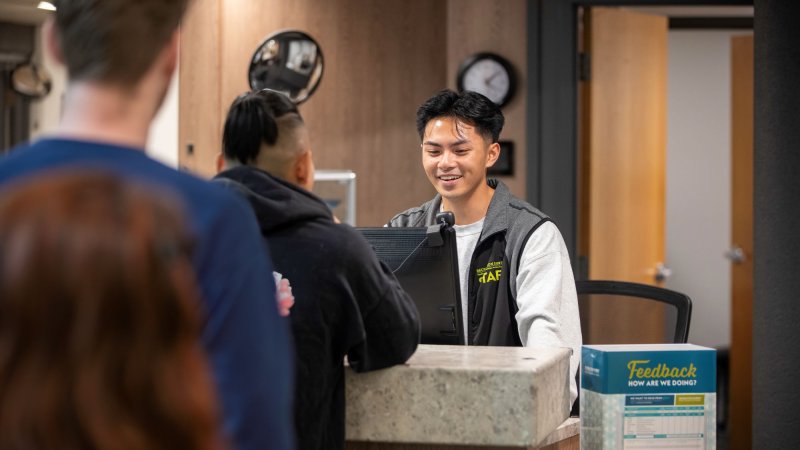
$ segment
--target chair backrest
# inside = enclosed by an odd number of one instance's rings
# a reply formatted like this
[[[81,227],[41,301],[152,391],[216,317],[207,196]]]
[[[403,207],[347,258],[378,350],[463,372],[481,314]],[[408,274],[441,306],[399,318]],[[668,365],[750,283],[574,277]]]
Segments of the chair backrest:
[[[595,303],[597,298],[613,298],[628,297],[659,302],[665,306],[671,306],[677,314],[674,314],[675,324],[673,343],[686,343],[688,338],[692,306],[691,299],[684,294],[671,290],[654,286],[629,282],[597,280],[576,281],[576,287],[579,297],[591,296],[591,301]]]
[[[586,325],[583,313],[584,306],[583,302],[587,300],[592,303],[598,303],[603,302],[597,310],[612,314],[618,311],[612,305],[616,299],[628,298],[635,299],[640,303],[660,302],[654,306],[666,306],[662,309],[672,309],[674,314],[667,314],[676,322],[672,343],[686,343],[688,339],[692,305],[690,298],[682,293],[659,287],[630,282],[597,280],[576,281],[576,288],[582,312],[581,322],[582,326]],[[576,401],[572,406],[571,417],[578,417],[580,401]],[[627,322],[623,321],[620,326],[635,326],[632,320]],[[663,313],[655,316],[661,319],[662,324],[666,323]],[[580,369],[576,375],[576,381],[580,387]],[[641,309],[633,306],[634,314],[641,313]],[[660,334],[661,340],[666,341],[666,335]],[[604,344],[612,344],[620,342],[600,342]],[[584,335],[584,344],[588,337]],[[641,322],[647,322],[643,317]]]

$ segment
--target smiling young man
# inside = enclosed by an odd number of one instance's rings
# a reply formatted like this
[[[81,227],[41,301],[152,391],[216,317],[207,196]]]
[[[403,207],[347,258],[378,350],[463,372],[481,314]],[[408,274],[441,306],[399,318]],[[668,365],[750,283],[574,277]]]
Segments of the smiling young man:
[[[572,349],[570,387],[572,402],[577,396],[575,377],[580,356],[581,336],[576,290],[567,250],[559,231],[547,216],[526,202],[513,196],[502,182],[487,178],[486,170],[497,161],[500,150],[498,140],[505,120],[499,107],[481,94],[469,91],[461,93],[445,90],[427,100],[417,111],[417,128],[422,141],[422,163],[428,178],[438,193],[432,200],[394,216],[388,227],[415,227],[432,225],[439,211],[452,211],[455,215],[462,307],[466,342],[471,345],[568,347]]]

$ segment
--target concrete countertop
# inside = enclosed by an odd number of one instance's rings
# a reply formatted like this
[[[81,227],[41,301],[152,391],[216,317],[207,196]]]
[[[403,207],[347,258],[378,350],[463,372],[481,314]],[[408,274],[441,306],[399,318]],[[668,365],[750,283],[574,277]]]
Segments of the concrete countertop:
[[[346,437],[347,441],[535,447],[544,442],[569,416],[569,348],[484,347],[420,345],[417,351],[406,364],[378,371],[359,374],[346,368]]]

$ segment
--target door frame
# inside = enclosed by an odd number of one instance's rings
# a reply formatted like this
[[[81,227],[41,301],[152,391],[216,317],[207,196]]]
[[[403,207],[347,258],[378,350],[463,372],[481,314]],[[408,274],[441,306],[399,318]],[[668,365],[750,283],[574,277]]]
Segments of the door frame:
[[[577,252],[578,214],[578,59],[578,11],[582,6],[753,6],[754,0],[703,0],[700,4],[695,0],[535,0],[528,4],[527,31],[528,55],[526,67],[529,87],[526,100],[527,158],[528,164],[526,182],[527,200],[551,216],[559,228],[567,246],[574,271],[579,277]]]

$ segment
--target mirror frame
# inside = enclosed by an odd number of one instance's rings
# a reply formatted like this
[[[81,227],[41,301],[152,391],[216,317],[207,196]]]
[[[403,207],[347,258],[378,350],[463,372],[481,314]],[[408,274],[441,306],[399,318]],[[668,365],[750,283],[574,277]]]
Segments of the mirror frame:
[[[296,106],[308,100],[316,91],[320,84],[324,74],[324,57],[321,47],[317,41],[307,33],[294,29],[283,29],[272,33],[265,37],[256,48],[251,57],[247,73],[248,80],[248,84],[253,91],[265,89],[271,89],[282,93],[288,96]],[[316,48],[316,59],[315,66],[310,73],[308,83],[305,88],[301,89],[307,91],[303,97],[294,96],[282,89],[277,88],[273,86],[259,86],[255,85],[253,74],[254,70],[261,64],[259,60],[264,48],[272,40],[284,41],[295,40],[303,40],[308,41],[314,44]],[[286,68],[286,61],[281,61],[281,69],[293,70]]]

